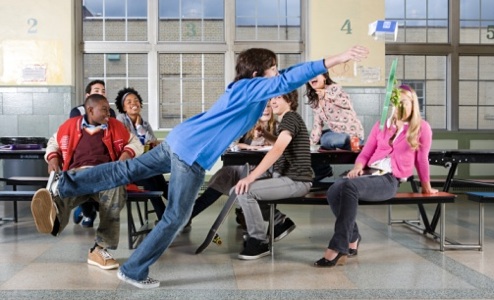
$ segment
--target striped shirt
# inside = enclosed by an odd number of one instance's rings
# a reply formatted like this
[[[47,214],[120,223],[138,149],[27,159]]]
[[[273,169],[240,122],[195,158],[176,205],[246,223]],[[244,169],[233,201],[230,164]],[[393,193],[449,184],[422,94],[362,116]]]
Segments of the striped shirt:
[[[286,148],[280,158],[275,162],[274,167],[275,171],[290,178],[295,181],[299,181],[308,182],[312,181],[313,173],[311,167],[310,145],[308,132],[305,124],[301,116],[297,112],[289,111],[283,116],[282,120],[277,129],[278,136],[281,132],[286,130],[290,132],[292,136],[292,140]]]

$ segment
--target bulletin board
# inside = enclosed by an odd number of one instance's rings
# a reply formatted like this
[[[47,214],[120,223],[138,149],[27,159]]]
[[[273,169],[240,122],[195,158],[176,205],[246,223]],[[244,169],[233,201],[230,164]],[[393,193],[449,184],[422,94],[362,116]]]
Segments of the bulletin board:
[[[328,70],[331,78],[340,84],[346,86],[363,86],[380,87],[385,86],[385,47],[384,42],[374,40],[374,38],[368,35],[368,24],[385,18],[385,0],[379,0],[310,0],[309,5],[308,29],[310,38],[308,46],[310,59],[313,60],[322,58],[328,55],[333,55],[344,51],[354,45],[362,45],[367,47],[370,52],[369,57],[360,62],[349,62],[332,67]]]
[[[73,51],[73,1],[61,0],[1,0],[0,9],[2,13],[0,20],[0,85],[72,85],[72,78],[71,74],[73,63],[72,55]]]

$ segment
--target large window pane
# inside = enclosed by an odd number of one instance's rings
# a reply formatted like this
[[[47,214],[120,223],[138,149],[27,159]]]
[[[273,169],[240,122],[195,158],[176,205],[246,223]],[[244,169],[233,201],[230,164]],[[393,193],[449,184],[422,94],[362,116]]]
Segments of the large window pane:
[[[494,90],[494,73],[493,71],[494,57],[490,56],[486,57],[481,57],[461,56],[460,61],[459,106],[460,113],[459,120],[459,129],[494,129],[494,93],[491,92]]]
[[[286,40],[300,40],[301,36],[300,26],[301,22],[300,13],[300,0],[253,0],[249,1],[236,1],[236,40],[257,40],[261,41]]]
[[[448,43],[448,0],[386,0],[385,5],[385,10],[386,19],[398,21],[399,27],[398,42],[403,43]]]
[[[97,79],[105,80],[106,90],[106,95],[111,105],[115,110],[114,100],[119,90],[125,87],[132,87],[137,90],[143,99],[144,107],[147,108],[148,96],[148,83],[147,58],[147,54],[118,54],[84,54],[84,83],[85,85],[91,81]],[[143,114],[147,120],[148,118],[147,114]]]
[[[137,0],[83,0],[83,32],[85,41],[147,41],[147,1]]]
[[[494,44],[494,1],[484,0],[460,0],[460,43],[490,44]]]
[[[159,120],[160,128],[171,128],[189,118],[208,109],[224,91],[225,87],[224,82],[224,54],[159,54],[160,74],[160,113]]]
[[[223,0],[159,0],[159,41],[224,41],[224,4]]]
[[[414,88],[417,94],[420,106],[422,117],[429,121],[433,129],[446,129],[447,119],[448,119],[447,112],[447,74],[446,57],[440,56],[416,56],[407,55],[403,56],[386,56],[386,73],[389,73],[389,69],[393,60],[398,58],[398,63],[396,73],[396,78],[399,84],[407,84]]]

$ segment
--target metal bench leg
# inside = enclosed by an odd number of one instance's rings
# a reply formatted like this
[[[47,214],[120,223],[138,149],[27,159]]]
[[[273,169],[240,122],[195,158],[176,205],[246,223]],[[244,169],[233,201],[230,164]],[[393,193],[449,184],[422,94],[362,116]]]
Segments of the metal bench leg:
[[[445,203],[441,203],[439,207],[440,207],[440,251],[443,252],[444,252],[445,244],[445,218],[446,220],[445,211],[446,213],[445,207]]]
[[[390,205],[388,205],[388,225],[392,225],[392,206]]]
[[[484,235],[484,204],[483,202],[479,202],[479,247],[480,245],[479,251],[483,251]]]
[[[270,214],[269,229],[270,233],[269,242],[269,246],[271,254],[271,257],[274,258],[274,218],[275,204],[270,204]]]

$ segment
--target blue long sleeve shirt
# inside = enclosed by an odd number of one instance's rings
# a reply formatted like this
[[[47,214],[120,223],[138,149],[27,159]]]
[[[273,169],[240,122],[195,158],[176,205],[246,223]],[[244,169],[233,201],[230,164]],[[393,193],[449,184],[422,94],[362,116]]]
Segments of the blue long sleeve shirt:
[[[206,170],[210,169],[216,161],[232,142],[240,137],[253,127],[261,115],[268,101],[273,97],[286,94],[296,89],[318,75],[327,72],[323,60],[302,63],[280,72],[278,76],[268,78],[258,77],[240,80],[229,84],[225,92],[209,110],[188,119],[174,128],[167,137],[166,140],[173,152],[178,155],[181,160],[190,165],[196,162]]]

